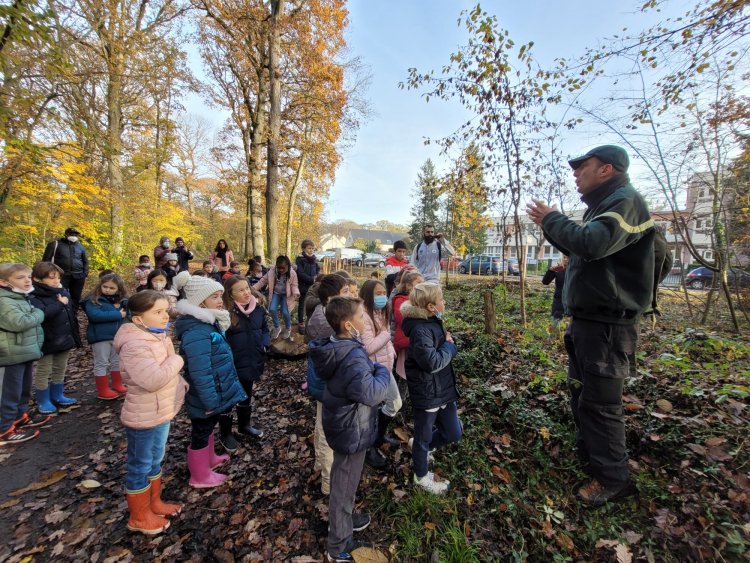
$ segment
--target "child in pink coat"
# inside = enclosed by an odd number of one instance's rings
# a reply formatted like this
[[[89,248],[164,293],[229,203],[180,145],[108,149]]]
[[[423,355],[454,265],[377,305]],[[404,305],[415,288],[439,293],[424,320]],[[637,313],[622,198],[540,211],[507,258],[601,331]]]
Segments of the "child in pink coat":
[[[277,258],[275,267],[270,267],[267,273],[252,287],[259,291],[266,287],[269,287],[270,301],[269,311],[274,325],[271,335],[272,340],[278,338],[281,332],[278,309],[281,308],[285,324],[285,330],[281,338],[287,339],[291,338],[291,313],[300,294],[296,272],[292,269],[289,257],[281,255]]]
[[[160,497],[162,482],[161,465],[165,452],[170,423],[182,406],[188,385],[179,373],[184,363],[182,357],[176,354],[171,340],[166,333],[169,322],[169,301],[155,290],[143,290],[135,295],[128,303],[132,321],[119,329],[114,339],[114,348],[119,355],[122,376],[128,387],[121,413],[121,421],[125,427],[128,442],[127,459],[126,490],[130,515],[127,526],[131,530],[149,534],[157,534],[169,527],[169,517],[179,514],[182,506],[163,502]]]

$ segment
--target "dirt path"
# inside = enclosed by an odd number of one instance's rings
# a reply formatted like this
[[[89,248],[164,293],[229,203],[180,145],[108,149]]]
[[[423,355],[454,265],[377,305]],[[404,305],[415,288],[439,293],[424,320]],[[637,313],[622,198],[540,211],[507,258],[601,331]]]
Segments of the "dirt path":
[[[153,537],[130,533],[126,528],[127,509],[124,488],[126,438],[118,419],[120,401],[106,402],[96,400],[90,375],[91,355],[87,349],[76,351],[71,359],[68,393],[82,400],[80,408],[55,417],[38,439],[11,449],[0,450],[0,528],[4,540],[0,546],[0,561],[22,561],[32,554],[35,561],[126,561],[130,560],[181,561],[321,560],[324,546],[327,506],[313,473],[314,455],[312,441],[314,405],[299,388],[304,376],[304,361],[269,361],[264,378],[257,388],[254,415],[267,434],[259,443],[246,443],[233,456],[230,464],[221,470],[229,473],[232,480],[218,489],[198,490],[189,487],[185,458],[190,426],[183,411],[173,423],[164,468],[165,498],[184,502],[184,510],[165,534]],[[29,486],[39,488],[18,495],[19,490]],[[87,480],[96,481],[90,489],[81,483]]]

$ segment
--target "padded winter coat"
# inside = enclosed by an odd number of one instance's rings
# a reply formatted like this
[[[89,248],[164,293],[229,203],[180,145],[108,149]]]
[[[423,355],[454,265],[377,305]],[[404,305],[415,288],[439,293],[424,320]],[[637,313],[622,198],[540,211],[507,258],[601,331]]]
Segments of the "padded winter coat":
[[[44,335],[41,325],[44,319],[44,312],[32,306],[27,296],[4,288],[0,288],[0,366],[12,366],[41,358]]]
[[[312,286],[315,281],[315,279],[320,272],[320,265],[317,259],[314,261],[308,261],[305,256],[301,255],[296,257],[296,272],[299,285],[299,289],[301,293],[306,293],[308,289]]]
[[[81,346],[78,321],[72,308],[71,294],[64,287],[56,288],[45,284],[34,282],[34,292],[29,296],[31,304],[44,312],[44,319],[42,326],[44,333],[44,343],[41,350],[44,355],[67,351]],[[63,304],[58,298],[59,294],[67,298],[69,303]]]
[[[65,276],[71,277],[77,279],[84,279],[88,276],[89,268],[87,252],[84,246],[78,240],[74,243],[69,241],[64,237],[48,243],[43,254],[42,261],[51,262],[63,269]]]
[[[89,320],[86,335],[89,344],[104,341],[110,341],[114,339],[115,335],[120,327],[125,321],[120,312],[127,308],[127,300],[123,300],[119,302],[120,308],[115,307],[115,302],[105,296],[101,296],[95,305],[91,300],[89,295],[83,300],[82,305]]]
[[[128,388],[122,408],[120,420],[127,428],[142,429],[153,428],[174,418],[182,406],[188,386],[187,382],[179,375],[184,363],[183,358],[175,353],[173,343],[166,333],[157,334],[149,332],[132,323],[126,323],[118,331],[114,340],[114,348],[119,357],[122,376]]]
[[[233,353],[234,363],[239,379],[243,381],[256,381],[260,379],[264,370],[265,354],[266,348],[270,347],[270,334],[264,308],[256,304],[249,316],[245,314],[235,305],[232,310],[233,322],[236,317],[236,324],[230,325],[225,334]]]
[[[361,339],[369,357],[373,362],[377,362],[386,367],[389,371],[393,370],[396,354],[391,339],[390,331],[386,327],[378,333],[368,313],[364,315],[365,324]],[[376,321],[379,319],[376,311]],[[382,317],[382,323],[386,322]]]
[[[190,386],[186,395],[187,415],[192,419],[200,419],[224,412],[247,398],[238,378],[231,349],[214,315],[210,310],[193,305],[182,299],[177,305],[177,310],[181,315],[175,323],[176,336],[181,341],[180,353],[185,360],[185,378]]]
[[[389,371],[381,364],[373,364],[361,343],[355,340],[345,339],[340,340],[335,337],[314,341],[309,346],[310,356],[313,360],[315,372],[326,382],[326,389],[324,394],[322,419],[325,435],[331,449],[341,454],[351,454],[365,450],[374,444],[377,433],[377,407],[385,398],[390,379]]]
[[[392,302],[392,316],[394,320],[394,331],[393,342],[394,348],[397,354],[402,350],[407,350],[409,345],[409,340],[404,333],[402,325],[403,321],[403,315],[401,311],[401,308],[403,304],[408,302],[408,294],[399,294],[394,295]]]
[[[455,375],[451,362],[457,353],[457,348],[455,344],[447,341],[442,321],[425,309],[413,306],[410,302],[405,302],[400,309],[404,317],[402,326],[405,334],[409,339],[408,355],[405,363],[406,375],[410,398],[415,409],[425,410],[441,406],[457,400],[458,396]]]
[[[326,319],[323,306],[319,303],[314,310],[308,319],[305,329],[305,338],[308,343],[314,340],[320,340],[335,335],[335,332]],[[308,393],[317,401],[322,402],[325,389],[325,381],[316,375],[311,356],[308,355],[308,368],[306,374],[306,381],[308,385]]]
[[[288,310],[291,312],[294,308],[295,300],[299,298],[300,294],[298,286],[298,279],[294,270],[290,270],[286,285],[286,293]],[[269,304],[273,296],[273,293],[276,282],[276,271],[275,267],[271,267],[258,283],[254,284],[253,288],[260,291],[268,287]]]

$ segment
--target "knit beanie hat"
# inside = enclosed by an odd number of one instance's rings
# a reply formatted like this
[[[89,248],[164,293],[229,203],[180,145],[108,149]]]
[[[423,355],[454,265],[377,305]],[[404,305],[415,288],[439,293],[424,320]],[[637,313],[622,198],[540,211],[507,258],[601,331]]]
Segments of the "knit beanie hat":
[[[177,261],[178,259],[178,255],[175,253],[171,253],[171,252],[165,254],[165,259],[168,261],[172,260]]]
[[[182,289],[186,297],[186,301],[193,305],[198,306],[210,296],[218,291],[224,292],[224,288],[220,283],[209,277],[193,276],[187,271],[183,271],[176,275],[173,281],[173,285],[179,290]]]

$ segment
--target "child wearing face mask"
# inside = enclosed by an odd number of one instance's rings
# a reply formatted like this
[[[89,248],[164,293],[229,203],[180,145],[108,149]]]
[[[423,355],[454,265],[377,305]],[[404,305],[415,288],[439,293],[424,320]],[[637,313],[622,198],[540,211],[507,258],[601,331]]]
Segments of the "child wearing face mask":
[[[32,385],[32,363],[42,357],[42,348],[44,336],[42,326],[44,319],[44,312],[32,306],[29,300],[29,295],[33,290],[31,270],[28,266],[18,263],[0,263],[0,366],[4,371],[3,383],[0,392],[0,446],[10,445],[27,441],[37,437],[40,432],[33,428],[49,421],[49,415],[38,418],[28,414]]]
[[[153,268],[148,255],[141,255],[139,258],[139,263],[134,270],[134,274],[136,281],[136,286],[135,291],[137,292],[147,288],[147,279]]]
[[[248,398],[236,405],[237,417],[237,427],[239,435],[256,439],[263,438],[264,431],[252,424],[252,405],[253,385],[263,374],[266,350],[270,347],[270,337],[263,297],[250,287],[246,278],[233,276],[225,282],[224,306],[230,313],[231,323],[226,332],[226,337],[233,353],[234,362],[240,382]],[[239,446],[232,432],[233,418],[231,411],[220,416],[219,422],[221,443],[230,452]]]
[[[222,296],[224,289],[222,285],[211,278],[191,275],[184,270],[175,277],[175,288],[184,291],[185,298],[178,301],[177,310],[180,315],[175,323],[176,336],[181,341],[180,352],[185,360],[185,377],[190,386],[186,396],[187,413],[191,421],[191,443],[187,453],[187,461],[190,474],[190,485],[197,488],[217,487],[226,480],[228,476],[212,471],[229,459],[228,455],[217,456],[214,447],[214,429],[221,415],[228,412],[238,403],[247,399],[247,395],[240,384],[231,349],[224,332],[230,327],[231,319],[230,313],[223,306]]]
[[[43,356],[37,364],[34,376],[34,384],[37,409],[40,414],[55,414],[58,406],[62,408],[76,404],[78,400],[64,395],[64,382],[70,350],[81,346],[78,323],[72,307],[72,301],[68,290],[63,287],[61,281],[63,270],[58,266],[50,262],[39,262],[33,267],[32,274],[34,290],[29,299],[33,305],[44,312],[44,320],[42,327],[44,334],[44,342],[42,348]]]
[[[167,262],[162,269],[167,275],[170,281],[176,276],[179,271],[178,259],[178,255],[174,252],[170,252],[165,255]]]
[[[271,336],[272,340],[278,338],[281,333],[278,311],[280,307],[286,328],[282,336],[285,340],[291,338],[291,312],[300,294],[298,286],[298,279],[295,271],[291,267],[291,263],[288,257],[282,255],[277,258],[275,267],[271,267],[258,283],[254,284],[253,288],[259,291],[268,286],[271,295],[269,307],[274,326]]]
[[[155,269],[149,275],[147,281],[147,289],[153,290],[158,292],[169,301],[169,308],[170,318],[177,317],[176,308],[177,302],[180,296],[178,291],[173,286],[172,280],[164,270],[160,269]]]
[[[461,439],[462,428],[457,411],[458,392],[452,360],[457,353],[457,348],[450,333],[445,330],[442,319],[446,306],[439,283],[425,282],[414,286],[409,295],[409,300],[401,306],[403,332],[409,341],[407,358],[405,364],[406,376],[414,417],[414,437],[409,441],[412,451],[414,471],[414,483],[432,494],[442,494],[449,488],[448,480],[439,480],[427,469],[431,451]]]
[[[98,399],[107,400],[116,399],[127,392],[127,388],[123,385],[119,365],[119,359],[113,345],[114,337],[126,317],[126,309],[128,293],[122,278],[116,274],[112,273],[100,277],[97,284],[89,295],[81,302],[88,319],[87,340],[92,347],[94,359],[94,373]],[[111,378],[111,389],[109,383],[108,374]]]
[[[401,444],[398,440],[386,437],[387,426],[403,405],[396,381],[392,374],[396,355],[391,339],[389,313],[387,306],[388,299],[385,285],[381,281],[371,279],[364,282],[359,292],[359,296],[365,308],[364,329],[360,335],[353,335],[360,338],[370,359],[382,365],[388,370],[390,377],[387,396],[382,406],[378,411],[378,429],[375,442],[372,447],[368,449],[364,462],[376,469],[383,469],[387,462],[378,449],[386,442],[395,447]]]
[[[165,454],[170,424],[182,406],[188,385],[179,373],[184,363],[182,357],[176,354],[171,340],[166,333],[169,322],[169,302],[159,293],[152,290],[143,290],[128,301],[131,322],[124,324],[118,331],[114,340],[114,348],[120,359],[122,374],[128,386],[120,417],[127,435],[127,469],[125,483],[129,512],[128,529],[150,535],[157,534],[169,527],[169,518],[181,512],[181,505],[161,501],[162,481],[161,464]]]

